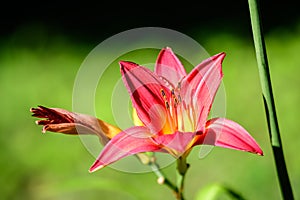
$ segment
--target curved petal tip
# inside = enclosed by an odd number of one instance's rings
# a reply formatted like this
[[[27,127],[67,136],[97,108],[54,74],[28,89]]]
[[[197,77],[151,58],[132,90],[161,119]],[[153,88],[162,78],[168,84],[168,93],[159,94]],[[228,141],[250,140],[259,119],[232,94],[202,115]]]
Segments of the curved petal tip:
[[[225,59],[226,53],[224,52],[220,52],[222,53],[219,53],[211,57],[212,60],[216,60],[223,61],[224,57]]]
[[[104,165],[97,160],[96,160],[92,166],[90,167],[89,172],[92,173],[105,167],[105,165]]]
[[[252,153],[263,156],[263,151],[255,140],[242,126],[235,122],[224,118],[213,118],[207,122],[206,127],[206,131],[205,138],[200,139],[199,142],[203,144],[207,144],[212,145],[244,151]]]

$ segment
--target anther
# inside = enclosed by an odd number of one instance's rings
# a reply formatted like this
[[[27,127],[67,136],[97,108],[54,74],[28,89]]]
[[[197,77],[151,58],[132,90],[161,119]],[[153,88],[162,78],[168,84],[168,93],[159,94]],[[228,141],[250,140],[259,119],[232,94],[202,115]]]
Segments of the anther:
[[[175,96],[174,99],[175,104],[176,106],[179,102],[177,98]]]
[[[168,110],[170,107],[168,102],[166,101],[165,100],[165,105]]]
[[[175,96],[175,92],[173,88],[171,91],[172,98],[173,97]]]
[[[171,91],[171,94],[175,104],[173,105],[177,106],[179,102],[175,94],[175,92],[173,88]]]
[[[164,90],[162,89],[161,88],[161,93],[164,99],[165,97],[166,99],[166,95]]]

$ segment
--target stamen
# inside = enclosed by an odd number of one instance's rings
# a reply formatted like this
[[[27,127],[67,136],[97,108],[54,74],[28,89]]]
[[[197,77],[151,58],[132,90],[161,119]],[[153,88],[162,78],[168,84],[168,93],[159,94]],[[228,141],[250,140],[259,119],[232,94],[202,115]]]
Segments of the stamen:
[[[173,90],[172,88],[171,93],[172,97],[174,101],[174,107],[176,107],[177,106],[179,102],[175,94],[174,88]]]
[[[178,82],[177,87],[179,89],[181,89],[181,82],[182,81]]]
[[[168,101],[165,101],[165,105],[168,110],[170,107]]]
[[[183,120],[181,112],[182,112],[182,108],[180,104],[182,99],[178,93],[178,89],[170,88],[170,90],[166,92],[170,92],[171,93],[166,93],[164,89],[160,89],[160,91],[164,101],[166,110],[168,110],[167,112],[167,116],[169,123],[170,129],[173,131],[178,130],[178,128],[182,128],[180,129],[183,130],[184,126]],[[180,127],[177,126],[179,125]]]
[[[167,102],[167,97],[165,91],[162,89],[160,90],[163,97],[165,101],[165,106],[168,110],[170,107],[168,100]]]
[[[173,88],[171,91],[172,96],[175,96],[175,92]]]
[[[179,94],[177,97],[179,103],[183,102],[182,101],[181,96]]]
[[[166,99],[166,95],[164,90],[162,89],[161,88],[161,93],[164,99]]]
[[[177,106],[179,102],[177,98],[175,96],[174,100],[175,104],[173,105]]]

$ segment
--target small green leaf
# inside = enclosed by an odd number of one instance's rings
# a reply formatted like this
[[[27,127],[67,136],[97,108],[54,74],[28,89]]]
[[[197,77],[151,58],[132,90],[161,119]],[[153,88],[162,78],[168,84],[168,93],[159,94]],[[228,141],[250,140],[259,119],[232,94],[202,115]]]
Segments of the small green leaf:
[[[206,186],[200,190],[198,192],[196,196],[195,200],[244,200],[244,199],[241,195],[229,188],[217,183],[213,184],[211,184]]]

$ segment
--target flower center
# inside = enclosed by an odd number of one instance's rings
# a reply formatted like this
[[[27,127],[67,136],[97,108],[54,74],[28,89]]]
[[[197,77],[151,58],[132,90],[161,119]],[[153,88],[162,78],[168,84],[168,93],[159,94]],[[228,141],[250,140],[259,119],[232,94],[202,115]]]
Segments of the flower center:
[[[163,129],[163,133],[166,134],[173,133],[178,130],[182,131],[183,129],[183,121],[181,111],[182,110],[181,97],[179,93],[172,88],[170,91],[171,96],[170,94],[169,99],[168,97],[163,89],[161,89],[161,94],[165,102],[165,107],[167,111],[166,122],[166,124],[164,128]]]
[[[169,93],[165,93],[164,89],[161,89],[161,94],[165,102],[165,107],[167,111],[166,122],[166,123],[163,129],[163,134],[166,134],[173,133],[176,131],[188,132],[192,132],[195,131],[196,127],[195,128],[196,116],[195,109],[193,105],[193,98],[192,98],[195,91],[193,90],[189,91],[188,94],[189,98],[183,100],[180,94],[180,82],[177,87],[175,89],[173,88],[170,89]]]

